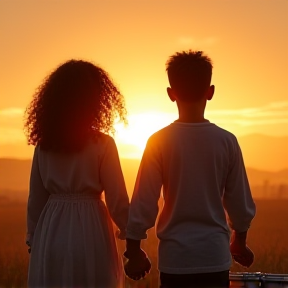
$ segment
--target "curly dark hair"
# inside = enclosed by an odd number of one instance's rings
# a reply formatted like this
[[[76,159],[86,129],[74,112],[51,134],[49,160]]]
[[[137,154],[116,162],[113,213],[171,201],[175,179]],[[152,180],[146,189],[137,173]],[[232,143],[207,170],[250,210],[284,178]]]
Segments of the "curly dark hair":
[[[124,98],[110,78],[107,72],[90,62],[72,59],[58,66],[51,74],[46,77],[33,96],[33,98],[25,112],[25,117],[24,130],[29,144],[35,145],[39,145],[41,149],[59,152],[72,152],[80,150],[84,146],[88,139],[96,137],[102,133],[111,134],[115,132],[113,125],[116,118],[126,123],[126,112]]]
[[[212,68],[213,68],[211,59],[207,56],[201,51],[195,51],[190,50],[186,51],[178,52],[171,56],[166,63],[166,69],[168,76],[169,81],[171,88],[176,91],[180,99],[189,101],[190,100],[197,100],[202,97],[203,94],[210,85],[211,81],[212,73]]]

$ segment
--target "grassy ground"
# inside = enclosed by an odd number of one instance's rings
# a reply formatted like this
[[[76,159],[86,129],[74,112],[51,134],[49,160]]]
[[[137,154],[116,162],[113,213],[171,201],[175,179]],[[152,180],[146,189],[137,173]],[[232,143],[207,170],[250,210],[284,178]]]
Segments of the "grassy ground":
[[[249,269],[245,269],[235,264],[231,267],[231,271],[246,272],[266,272],[264,273],[288,274],[288,226],[287,222],[288,216],[288,200],[256,200],[257,210],[257,215],[252,224],[249,234],[248,244],[255,253],[255,262]],[[26,287],[28,264],[29,258],[25,243],[26,209],[26,203],[11,202],[4,200],[0,200],[0,287]],[[150,274],[143,280],[137,282],[126,280],[126,287],[141,288],[158,288],[157,254],[157,249],[158,241],[155,235],[154,229],[150,230],[148,240],[144,241],[142,246],[148,254],[152,262],[152,269]],[[118,241],[119,252],[122,254],[124,250],[124,241]]]

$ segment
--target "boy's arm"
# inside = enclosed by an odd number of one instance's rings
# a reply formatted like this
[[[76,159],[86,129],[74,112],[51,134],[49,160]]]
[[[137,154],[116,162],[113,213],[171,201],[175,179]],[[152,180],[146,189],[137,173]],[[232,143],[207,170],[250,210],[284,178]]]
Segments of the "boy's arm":
[[[255,215],[256,210],[254,201],[253,200],[246,172],[242,155],[241,150],[236,139],[235,142],[234,151],[226,181],[225,189],[224,193],[223,202],[225,208],[228,214],[231,228],[238,232],[245,232],[249,229],[251,222]]]
[[[29,194],[27,208],[27,227],[26,244],[30,247],[32,246],[34,233],[37,224],[41,213],[49,197],[49,193],[45,188],[42,181],[39,169],[38,156],[38,151],[39,147],[35,147],[32,163],[30,179]],[[30,253],[31,248],[27,249]]]
[[[158,213],[158,203],[160,196],[162,184],[161,155],[155,142],[150,138],[147,143],[140,165],[131,201],[129,215],[127,230],[127,238],[136,240],[147,239],[147,230],[154,226]]]
[[[226,182],[225,190],[223,199],[223,203],[229,217],[229,223],[233,231],[232,233],[230,250],[235,261],[248,268],[253,262],[254,257],[253,253],[246,245],[247,232],[250,226],[251,222],[255,215],[256,210],[254,201],[253,200],[248,180],[240,147],[235,140],[234,154],[232,158],[230,168]]]
[[[150,262],[145,252],[140,247],[141,239],[146,239],[147,235],[146,231],[150,228],[154,226],[158,213],[158,202],[160,195],[162,184],[161,157],[156,145],[154,143],[150,138],[148,142],[141,161],[131,202],[127,230],[126,249],[124,256],[130,260],[125,265],[125,273],[132,279],[137,280],[145,276],[146,273],[149,273],[151,266]]]

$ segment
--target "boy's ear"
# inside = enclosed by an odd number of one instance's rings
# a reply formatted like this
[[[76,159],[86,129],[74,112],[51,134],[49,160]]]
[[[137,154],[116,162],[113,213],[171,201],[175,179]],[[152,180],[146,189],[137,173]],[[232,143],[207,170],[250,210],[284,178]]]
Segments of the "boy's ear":
[[[207,100],[209,100],[210,101],[213,97],[215,90],[215,86],[213,85],[211,85],[208,90],[206,95],[208,96],[206,96]]]
[[[176,99],[174,95],[174,91],[171,89],[173,88],[167,87],[167,93],[169,97],[172,102],[175,102]]]

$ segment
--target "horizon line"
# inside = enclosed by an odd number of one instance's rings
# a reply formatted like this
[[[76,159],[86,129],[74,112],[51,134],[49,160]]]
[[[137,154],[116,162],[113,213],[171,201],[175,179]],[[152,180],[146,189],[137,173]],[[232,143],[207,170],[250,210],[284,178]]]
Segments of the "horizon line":
[[[271,170],[261,169],[249,166],[245,166],[245,169],[260,171],[260,172],[277,173],[282,172],[288,170],[288,166],[285,168],[280,169],[276,170]],[[32,161],[32,158],[24,158],[6,157],[1,157],[0,155],[0,161],[2,160],[6,160],[26,161]],[[121,160],[127,160],[136,161],[140,163],[141,159],[141,158],[123,157],[119,157],[121,163]],[[123,166],[122,169],[123,171]]]

